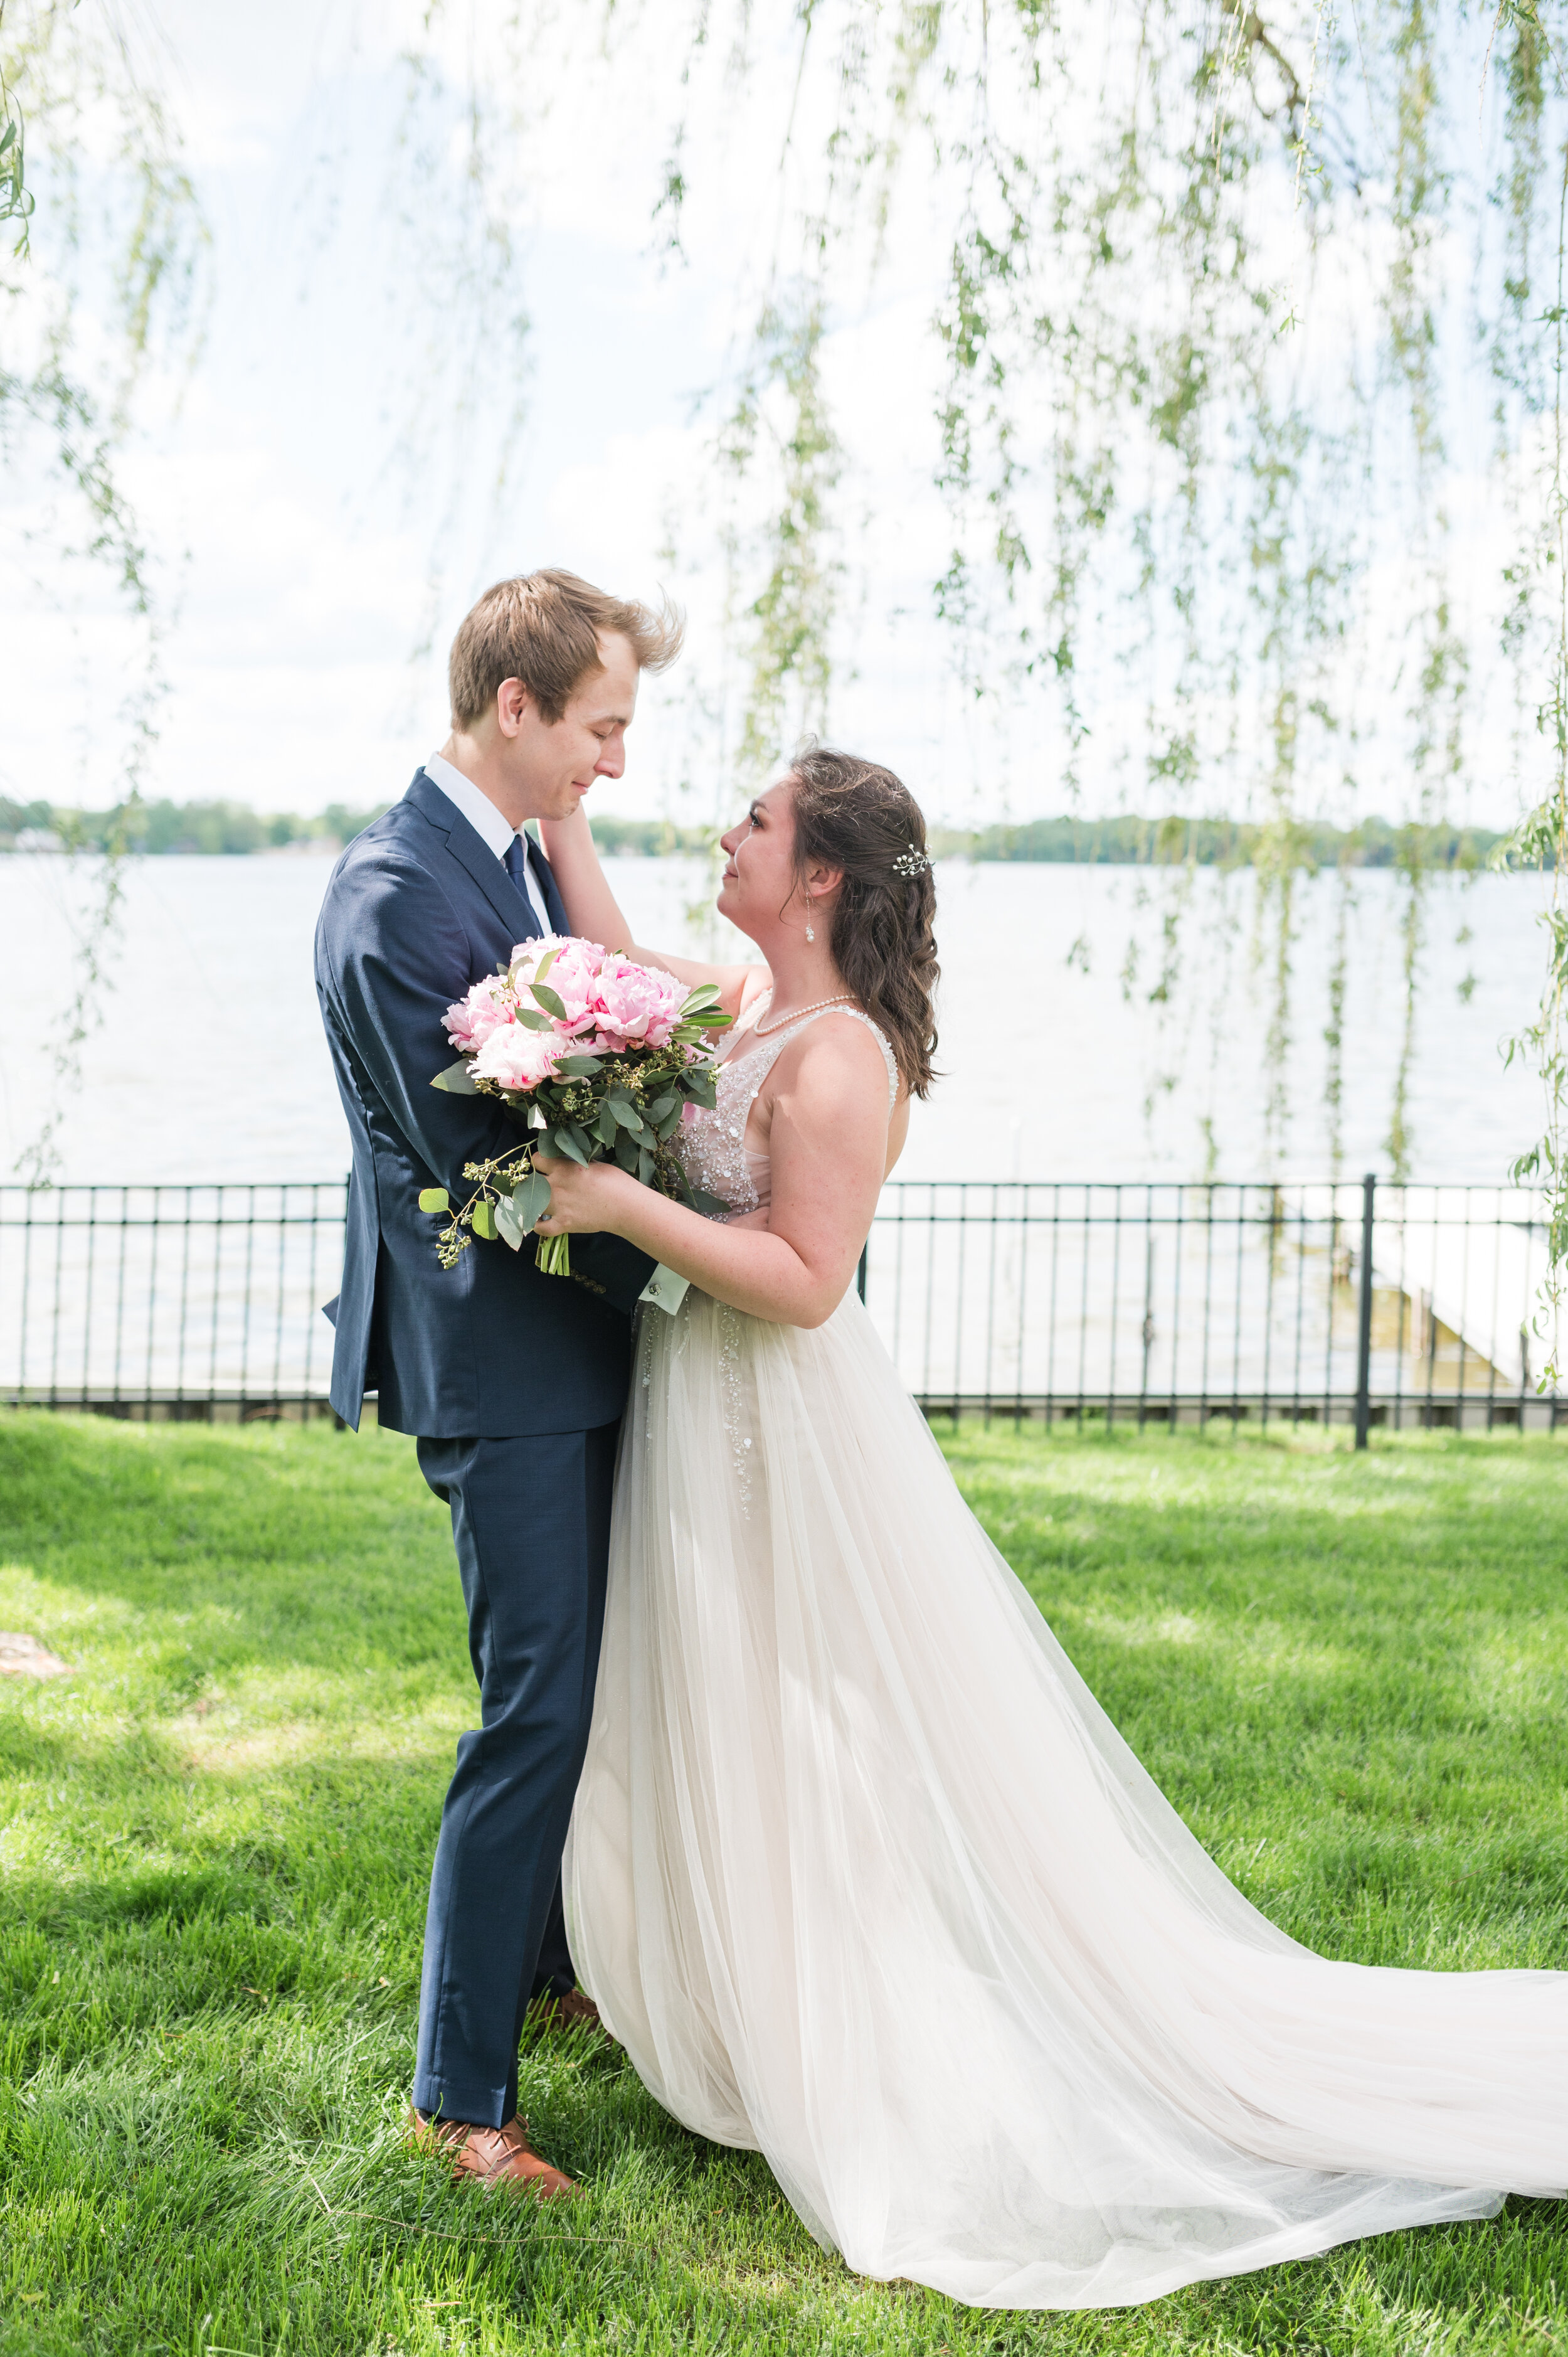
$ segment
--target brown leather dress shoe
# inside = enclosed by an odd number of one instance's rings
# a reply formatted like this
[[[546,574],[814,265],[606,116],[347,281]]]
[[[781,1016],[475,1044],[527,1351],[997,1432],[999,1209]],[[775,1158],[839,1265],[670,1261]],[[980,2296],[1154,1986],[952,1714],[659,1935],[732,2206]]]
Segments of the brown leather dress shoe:
[[[566,2030],[585,2029],[600,2037],[612,2045],[618,2044],[604,2022],[595,2001],[583,1990],[575,1988],[564,1996],[550,1995],[534,2000],[528,2009],[527,2018],[531,2024],[542,2028]]]
[[[528,2143],[528,2122],[516,2115],[499,2128],[426,2116],[410,2107],[410,2141],[422,2151],[441,2151],[449,2161],[455,2182],[473,2181],[488,2191],[499,2185],[541,2200],[578,2196],[582,2188],[537,2155]]]

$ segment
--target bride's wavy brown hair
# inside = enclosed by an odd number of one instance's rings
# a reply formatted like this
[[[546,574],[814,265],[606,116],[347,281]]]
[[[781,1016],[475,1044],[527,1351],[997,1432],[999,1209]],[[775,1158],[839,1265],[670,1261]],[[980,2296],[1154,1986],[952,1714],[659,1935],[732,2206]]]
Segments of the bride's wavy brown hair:
[[[934,1077],[932,1059],[937,1041],[931,1000],[940,972],[934,934],[935,877],[926,861],[926,828],[922,813],[908,789],[888,769],[806,739],[789,761],[796,868],[800,878],[814,862],[836,868],[843,875],[832,912],[831,948],[846,986],[889,1039],[902,1081],[911,1094],[925,1098]]]

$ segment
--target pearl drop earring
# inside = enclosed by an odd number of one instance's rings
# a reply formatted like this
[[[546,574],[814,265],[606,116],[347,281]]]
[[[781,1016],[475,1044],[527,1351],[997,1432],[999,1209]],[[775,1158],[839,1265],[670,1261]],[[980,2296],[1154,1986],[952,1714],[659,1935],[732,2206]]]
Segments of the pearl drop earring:
[[[809,921],[805,930],[805,937],[808,942],[814,942],[815,937],[814,928]]]

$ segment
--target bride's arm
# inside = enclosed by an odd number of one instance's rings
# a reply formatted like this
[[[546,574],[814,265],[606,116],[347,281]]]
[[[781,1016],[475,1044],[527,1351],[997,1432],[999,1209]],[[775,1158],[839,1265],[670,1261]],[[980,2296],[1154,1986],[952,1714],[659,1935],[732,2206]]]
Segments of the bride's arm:
[[[787,1049],[777,1071],[770,1137],[772,1192],[767,1228],[719,1224],[662,1197],[614,1165],[600,1163],[585,1169],[560,1160],[541,1161],[553,1187],[553,1216],[540,1223],[542,1233],[601,1230],[618,1233],[723,1302],[769,1321],[811,1329],[830,1317],[848,1288],[875,1211],[886,1166],[888,1128],[886,1072],[877,1045],[862,1024],[813,1025],[811,1038]]]
[[[712,985],[719,989],[724,1010],[734,1020],[771,980],[766,966],[707,963],[631,942],[629,928],[606,877],[594,843],[585,810],[580,806],[568,819],[540,821],[544,847],[573,932],[622,952],[643,963],[656,965],[689,985]]]

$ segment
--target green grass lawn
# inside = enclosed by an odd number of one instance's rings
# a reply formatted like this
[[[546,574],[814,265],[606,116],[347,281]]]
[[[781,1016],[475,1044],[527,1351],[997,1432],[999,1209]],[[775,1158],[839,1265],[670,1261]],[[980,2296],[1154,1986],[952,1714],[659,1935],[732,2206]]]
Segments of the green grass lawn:
[[[864,2283],[809,2241],[758,2159],[696,2142],[657,2110],[628,2069],[580,2041],[541,2040],[523,2059],[523,2101],[543,2149],[588,2185],[590,2200],[547,2211],[461,2193],[399,2141],[413,2056],[425,1878],[454,1739],[475,1712],[448,1530],[402,1439],[318,1429],[142,1427],[34,1415],[0,1416],[0,1627],[34,1632],[72,1663],[70,1680],[0,1684],[1,2352],[439,2352],[1159,2351],[1515,2352],[1568,2348],[1568,2205],[1515,2201],[1497,2223],[1423,2231],[1105,2316],[1031,2318],[967,2312],[916,2287]],[[1289,1931],[1333,1954],[1387,1964],[1568,1965],[1568,1816],[1564,1783],[1568,1449],[1515,1437],[1385,1438],[1360,1460],[1322,1439],[1077,1438],[964,1430],[948,1444],[963,1489],[1133,1743],[1228,1871]]]

